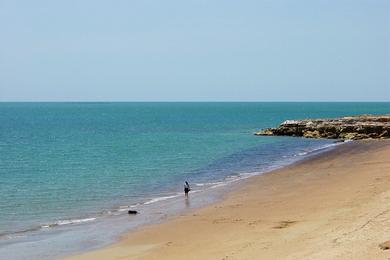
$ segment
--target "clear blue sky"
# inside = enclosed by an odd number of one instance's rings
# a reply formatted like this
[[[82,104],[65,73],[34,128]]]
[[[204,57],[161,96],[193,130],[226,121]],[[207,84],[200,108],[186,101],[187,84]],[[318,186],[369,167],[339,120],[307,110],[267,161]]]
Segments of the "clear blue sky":
[[[345,101],[390,101],[390,0],[284,0],[222,1],[204,0],[117,0],[113,1],[85,0],[0,0],[0,101]]]

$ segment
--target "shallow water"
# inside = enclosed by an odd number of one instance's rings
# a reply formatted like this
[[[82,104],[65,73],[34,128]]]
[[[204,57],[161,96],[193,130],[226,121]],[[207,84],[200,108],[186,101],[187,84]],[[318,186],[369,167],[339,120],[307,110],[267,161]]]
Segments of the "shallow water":
[[[214,200],[227,184],[295,161],[332,144],[332,140],[315,140],[285,137],[258,137],[251,134],[258,129],[277,125],[286,119],[294,119],[310,117],[331,117],[367,113],[390,113],[390,103],[0,103],[0,255],[15,259],[24,259],[27,255],[31,259],[51,258],[60,255],[101,246],[112,241],[123,231],[144,223],[161,220],[171,214],[187,208],[206,204]],[[183,203],[182,186],[185,180],[189,181],[193,189],[190,204]],[[130,206],[140,210],[144,213],[130,218],[126,213]]]

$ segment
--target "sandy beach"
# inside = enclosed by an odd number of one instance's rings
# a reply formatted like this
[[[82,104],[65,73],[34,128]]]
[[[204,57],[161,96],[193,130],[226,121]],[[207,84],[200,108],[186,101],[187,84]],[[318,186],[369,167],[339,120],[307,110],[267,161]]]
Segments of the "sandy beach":
[[[120,242],[105,248],[66,258],[75,260],[100,259],[256,259],[390,259],[390,250],[379,249],[380,244],[390,239],[390,141],[362,141],[344,144],[331,151],[273,172],[251,178],[240,184],[221,201],[200,209],[190,211],[175,217],[163,223],[144,227],[123,237]]]

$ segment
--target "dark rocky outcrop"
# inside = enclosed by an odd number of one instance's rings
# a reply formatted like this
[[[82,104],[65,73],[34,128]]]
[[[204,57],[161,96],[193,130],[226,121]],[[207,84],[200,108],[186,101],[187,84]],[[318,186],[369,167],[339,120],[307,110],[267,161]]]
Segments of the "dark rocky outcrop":
[[[255,135],[269,136],[273,135],[280,136],[301,136],[309,138],[349,139],[355,140],[364,139],[381,139],[390,138],[390,115],[362,115],[358,116],[353,116],[328,119],[315,119],[293,120],[287,120],[281,124],[276,128],[267,128],[255,133]]]

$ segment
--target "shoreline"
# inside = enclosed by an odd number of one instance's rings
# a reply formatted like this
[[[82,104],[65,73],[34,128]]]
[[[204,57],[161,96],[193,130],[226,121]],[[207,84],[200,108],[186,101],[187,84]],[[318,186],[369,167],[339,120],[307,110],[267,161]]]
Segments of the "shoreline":
[[[340,207],[338,200],[344,200],[346,196],[353,201],[360,193],[373,195],[359,186],[363,179],[372,181],[376,178],[385,178],[390,177],[390,172],[378,173],[374,176],[368,176],[366,171],[357,165],[374,159],[377,154],[383,160],[369,164],[376,173],[376,164],[390,170],[390,162],[384,160],[383,154],[390,155],[390,142],[382,141],[370,141],[349,143],[299,161],[277,170],[251,177],[239,183],[219,201],[204,207],[192,209],[180,215],[171,217],[161,223],[144,226],[127,234],[116,243],[104,248],[68,257],[65,259],[117,259],[121,258],[132,259],[178,259],[187,252],[196,252],[195,255],[185,257],[192,259],[222,259],[229,256],[234,259],[258,259],[258,254],[265,257],[259,259],[268,259],[273,257],[277,259],[291,259],[306,258],[302,253],[303,244],[292,240],[295,246],[283,245],[283,248],[289,247],[290,254],[283,255],[284,250],[275,250],[275,240],[286,239],[285,235],[278,235],[276,231],[293,230],[293,234],[286,233],[288,238],[298,231],[301,236],[308,235],[304,232],[314,228],[313,224],[317,218],[322,220],[321,224],[335,217],[330,211],[330,207],[342,217],[346,206]],[[384,231],[377,238],[374,247],[370,246],[370,254],[389,256],[389,253],[378,249],[378,244],[386,241]],[[349,189],[360,188],[354,193],[348,192],[340,194],[339,189],[343,187],[341,179],[348,179],[353,185]],[[348,259],[342,256],[343,252],[350,252],[350,249],[341,250],[337,245],[342,238],[335,237],[336,242],[325,247],[336,247],[341,259]],[[315,193],[314,188],[319,190],[320,201],[305,197],[309,191]],[[324,208],[320,207],[324,214],[319,216],[311,211],[324,202]],[[320,259],[324,249],[324,245],[317,245],[321,254],[306,250]],[[384,192],[388,191],[389,185],[375,183]],[[350,175],[352,170],[358,172],[359,178],[353,179]],[[320,236],[326,234],[332,236],[332,232],[320,229]],[[340,229],[334,235],[340,233],[341,227],[330,225],[330,228]],[[319,169],[315,175],[308,175],[314,169]],[[317,216],[309,221],[305,219],[313,215]],[[311,239],[316,241],[319,237],[313,235]],[[367,196],[363,196],[365,201],[371,202]],[[328,192],[337,187],[334,194]],[[294,202],[293,205],[286,204],[286,201]],[[370,214],[365,210],[361,216]],[[302,207],[300,212],[296,212],[297,207]],[[359,259],[364,259],[362,255],[356,255]],[[296,198],[296,193],[304,197]],[[353,164],[345,165],[348,160]],[[335,167],[340,163],[344,167]],[[337,158],[341,155],[345,160]],[[326,164],[327,168],[320,168]],[[211,238],[209,231],[213,231]],[[325,207],[329,203],[329,209]],[[187,244],[182,242],[188,240]],[[312,206],[313,201],[317,202]]]

